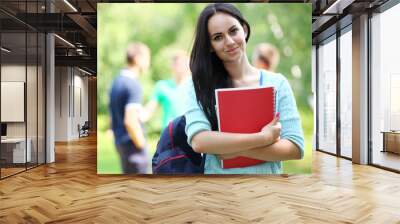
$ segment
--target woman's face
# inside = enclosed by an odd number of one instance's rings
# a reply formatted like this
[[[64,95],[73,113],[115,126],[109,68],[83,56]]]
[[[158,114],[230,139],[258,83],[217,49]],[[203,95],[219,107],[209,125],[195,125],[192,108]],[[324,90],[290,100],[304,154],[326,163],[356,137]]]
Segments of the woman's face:
[[[240,60],[245,54],[246,47],[246,43],[245,39],[247,34],[247,29],[243,28],[237,19],[227,14],[223,13],[216,13],[209,19],[208,24],[208,30],[210,38],[211,46],[211,50],[224,62],[231,62]]]

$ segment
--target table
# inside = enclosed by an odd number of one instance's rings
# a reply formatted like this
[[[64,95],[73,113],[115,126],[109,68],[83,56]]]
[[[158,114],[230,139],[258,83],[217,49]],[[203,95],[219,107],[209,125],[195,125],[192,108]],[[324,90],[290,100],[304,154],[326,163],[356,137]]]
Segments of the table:
[[[398,154],[400,154],[400,131],[384,131],[380,132],[383,133],[383,151],[381,152],[390,152]]]
[[[31,145],[32,143],[30,138],[27,138],[27,143],[28,141],[26,153],[25,155],[25,138],[7,138],[5,139],[1,139],[1,155],[2,159],[6,161],[6,163],[20,163],[31,162]]]

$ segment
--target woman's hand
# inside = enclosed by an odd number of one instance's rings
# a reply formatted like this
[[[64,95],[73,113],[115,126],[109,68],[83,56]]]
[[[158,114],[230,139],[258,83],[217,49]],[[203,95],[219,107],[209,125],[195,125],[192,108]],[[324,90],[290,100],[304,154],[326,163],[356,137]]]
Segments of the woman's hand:
[[[266,138],[267,145],[270,145],[274,143],[279,140],[280,136],[281,129],[281,125],[279,121],[279,113],[277,113],[273,120],[270,123],[263,127],[260,133],[264,135]]]

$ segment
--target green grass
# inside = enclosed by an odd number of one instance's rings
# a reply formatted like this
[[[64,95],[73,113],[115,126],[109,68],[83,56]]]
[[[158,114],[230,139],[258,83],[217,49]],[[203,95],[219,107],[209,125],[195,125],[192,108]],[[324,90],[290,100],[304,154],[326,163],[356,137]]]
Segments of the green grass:
[[[97,174],[121,174],[122,172],[120,164],[120,160],[119,155],[115,147],[113,134],[109,126],[109,119],[107,115],[98,115],[98,122],[97,145]],[[155,153],[156,147],[159,137],[159,132],[148,133],[150,134],[147,136],[149,159],[149,170],[151,170],[151,159]]]
[[[119,156],[115,148],[114,144],[114,140],[111,132],[98,131],[97,136],[97,173],[100,174],[120,174],[121,172],[121,168],[119,160]]]
[[[108,115],[98,115],[98,125],[97,156],[97,172],[100,174],[120,174],[121,170],[119,156],[115,148],[114,143],[113,135],[109,128],[109,120]],[[313,114],[311,110],[300,111],[300,113],[304,132],[305,148],[304,158],[301,160],[286,161],[283,163],[284,173],[293,174],[311,174],[312,152],[312,143],[313,121]],[[149,170],[151,170],[151,159],[155,152],[160,133],[158,131],[149,132],[147,138],[149,154]]]
[[[302,110],[304,111],[300,111],[300,113],[304,134],[304,142],[305,146],[304,151],[304,156],[302,160],[298,160],[284,161],[283,163],[284,173],[289,174],[311,174],[312,160],[312,147],[313,125],[313,112],[310,110]]]

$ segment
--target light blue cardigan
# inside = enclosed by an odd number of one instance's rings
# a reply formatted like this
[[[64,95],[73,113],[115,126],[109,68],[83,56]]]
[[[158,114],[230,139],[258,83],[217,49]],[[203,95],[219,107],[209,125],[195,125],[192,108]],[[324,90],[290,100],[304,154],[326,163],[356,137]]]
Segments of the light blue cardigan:
[[[301,123],[294,96],[288,80],[283,75],[269,72],[263,70],[260,77],[260,83],[264,86],[273,86],[276,90],[276,108],[280,115],[280,122],[282,127],[281,132],[281,139],[287,139],[293,142],[299,147],[301,154],[301,158],[303,158],[304,152],[304,141]],[[185,97],[184,107],[186,122],[185,131],[188,137],[188,142],[190,146],[191,144],[192,137],[199,132],[207,130],[211,130],[211,125],[197,102],[196,96],[192,80],[189,80],[185,85]],[[205,174],[278,174],[282,173],[282,161],[272,162],[266,162],[253,166],[242,168],[222,169],[220,161],[216,155],[212,154],[207,154],[205,164]]]

